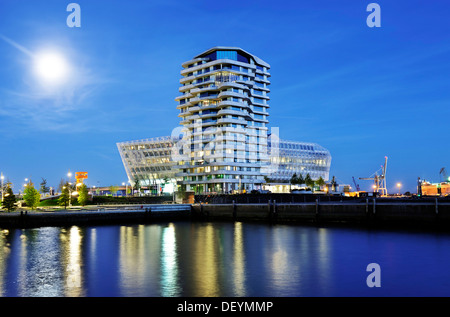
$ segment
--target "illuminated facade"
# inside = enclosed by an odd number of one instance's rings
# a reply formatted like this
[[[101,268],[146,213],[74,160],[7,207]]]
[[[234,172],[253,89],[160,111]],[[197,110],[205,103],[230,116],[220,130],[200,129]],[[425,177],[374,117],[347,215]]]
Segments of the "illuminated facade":
[[[172,188],[176,183],[185,180],[184,176],[180,176],[180,168],[177,158],[183,143],[181,138],[165,137],[117,143],[117,146],[129,180],[139,179],[142,185],[163,187],[164,183],[172,184],[167,188]],[[325,181],[329,181],[329,173],[331,161],[331,156],[328,150],[317,144],[275,139],[269,136],[268,149],[269,164],[261,169],[262,177],[268,180],[270,187],[264,186],[271,190],[284,192],[289,190],[288,184],[293,174],[305,176],[309,174],[313,180],[322,177]],[[225,191],[216,191],[221,193]]]
[[[117,146],[130,183],[133,184],[138,178],[142,186],[152,186],[157,187],[157,192],[160,192],[162,188],[169,189],[173,188],[176,182],[175,175],[176,170],[172,167],[175,163],[172,159],[172,153],[173,147],[177,140],[171,137],[159,137],[157,138],[147,139],[117,143]]]
[[[325,181],[329,180],[329,174],[331,162],[331,156],[329,151],[318,144],[302,142],[282,140],[278,140],[274,142],[269,137],[268,150],[270,162],[268,177],[271,183],[289,183],[294,174],[305,176],[309,174],[312,179],[316,180],[322,177]]]
[[[249,191],[262,188],[267,179],[276,183],[288,183],[294,173],[305,176],[309,174],[313,180],[322,177],[326,182],[329,178],[331,158],[329,151],[316,144],[282,140],[277,137],[268,135],[269,84],[270,65],[253,55],[239,48],[231,47],[215,47],[182,64],[180,95],[176,99],[181,119],[178,137],[165,137],[116,143],[130,183],[139,179],[143,185],[160,185],[167,182],[184,186],[186,191],[192,191],[196,193],[228,193],[242,190]]]
[[[182,64],[180,96],[176,98],[184,133],[182,152],[178,160],[179,175],[188,191],[201,192],[232,192],[238,190],[251,190],[259,188],[265,182],[261,169],[269,163],[267,148],[267,136],[269,89],[270,65],[257,57],[239,48],[229,47],[215,47]]]
[[[430,183],[425,181],[421,183],[421,194],[425,196],[446,196],[450,195],[450,182]]]

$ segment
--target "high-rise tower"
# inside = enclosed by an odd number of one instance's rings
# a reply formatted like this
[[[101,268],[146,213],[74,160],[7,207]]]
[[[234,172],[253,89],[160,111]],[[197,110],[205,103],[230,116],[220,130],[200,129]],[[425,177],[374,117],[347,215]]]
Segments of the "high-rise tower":
[[[270,65],[259,58],[237,47],[214,47],[182,64],[180,95],[176,98],[183,128],[183,138],[175,150],[179,172],[177,176],[181,177],[186,188],[197,193],[226,192],[257,189],[264,181],[263,169],[269,162],[267,147],[268,128],[269,72]]]

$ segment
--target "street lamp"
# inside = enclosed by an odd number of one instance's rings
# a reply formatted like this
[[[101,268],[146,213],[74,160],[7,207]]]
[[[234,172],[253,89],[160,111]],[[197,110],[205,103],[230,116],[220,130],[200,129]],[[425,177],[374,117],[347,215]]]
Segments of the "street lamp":
[[[71,194],[72,196],[71,189],[71,185],[72,185],[69,181],[68,185],[69,197],[69,209],[71,206]]]
[[[127,198],[127,189],[128,183],[124,182],[121,184],[126,187],[125,195]]]
[[[69,196],[69,209],[71,206],[71,181],[70,183],[72,174],[70,171],[70,168],[67,175],[69,178],[68,184]]]
[[[396,187],[397,185],[398,188],[398,192],[400,196],[400,193],[401,183],[397,183]]]

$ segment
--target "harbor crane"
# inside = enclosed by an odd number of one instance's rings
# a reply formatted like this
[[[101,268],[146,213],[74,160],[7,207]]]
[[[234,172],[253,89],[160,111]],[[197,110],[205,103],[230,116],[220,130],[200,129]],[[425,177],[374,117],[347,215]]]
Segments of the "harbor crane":
[[[378,192],[382,195],[387,196],[386,176],[387,166],[387,156],[385,156],[385,161],[384,165],[380,166],[382,167],[369,177],[365,178],[360,178],[358,179],[365,180],[370,180],[374,181],[374,192]]]
[[[359,184],[357,184],[354,177],[352,177],[354,185],[355,185],[356,191],[358,191],[359,193],[360,189]]]
[[[445,167],[442,167],[440,170],[439,175],[440,173],[440,177],[442,175],[444,179],[444,182],[450,181],[450,178],[447,177],[447,173]]]

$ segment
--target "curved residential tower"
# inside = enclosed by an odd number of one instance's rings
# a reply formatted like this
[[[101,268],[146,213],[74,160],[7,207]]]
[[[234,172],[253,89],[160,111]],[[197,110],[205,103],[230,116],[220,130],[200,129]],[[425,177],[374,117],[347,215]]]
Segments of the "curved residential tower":
[[[177,145],[178,165],[180,172],[177,176],[181,177],[187,190],[198,193],[219,192],[228,192],[257,189],[265,182],[262,170],[269,162],[267,146],[267,132],[269,100],[269,72],[270,65],[259,58],[237,47],[215,47],[182,64],[180,96],[176,98],[183,128],[183,139]]]
[[[290,184],[293,174],[328,181],[331,161],[331,156],[328,150],[315,143],[291,141],[280,139],[277,127],[268,128],[269,90],[270,81],[269,64],[240,48],[219,46],[208,50],[182,64],[180,94],[176,99],[181,120],[180,126],[172,130],[172,136],[117,143],[118,148],[130,183],[138,181],[154,192],[160,193],[170,187],[179,192],[185,190],[199,194],[210,193],[232,193],[262,188],[277,192],[288,192],[293,188]]]

